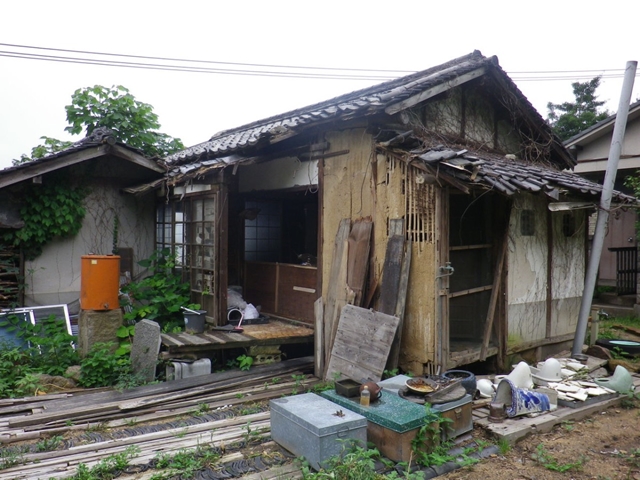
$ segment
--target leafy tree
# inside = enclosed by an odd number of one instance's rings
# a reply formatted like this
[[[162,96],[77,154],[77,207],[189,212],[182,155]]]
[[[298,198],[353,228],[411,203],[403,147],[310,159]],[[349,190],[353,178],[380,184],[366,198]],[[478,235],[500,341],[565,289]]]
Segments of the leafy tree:
[[[575,102],[566,102],[559,104],[555,104],[551,102],[547,103],[548,115],[548,121],[556,134],[563,140],[568,139],[609,116],[611,114],[606,110],[599,110],[606,102],[597,100],[596,90],[600,85],[601,77],[598,76],[587,82],[572,82],[573,92],[575,98]]]
[[[11,162],[16,165],[28,162],[35,159],[38,159],[65,149],[71,146],[73,142],[67,141],[62,141],[51,137],[43,136],[39,138],[45,142],[32,148],[30,157],[25,154],[21,155],[20,159],[15,159]]]
[[[132,147],[139,148],[148,156],[157,156],[162,157],[185,148],[182,142],[178,139],[157,131],[160,127],[157,114],[154,113],[151,105],[138,101],[124,86],[115,86],[110,89],[98,85],[76,90],[72,96],[72,104],[66,107],[68,126],[64,129],[72,134],[79,134],[86,128],[86,135],[91,134],[96,127],[106,127],[113,131],[118,140]]]
[[[148,157],[163,157],[184,148],[181,140],[157,131],[160,127],[158,115],[154,113],[151,105],[138,101],[124,86],[114,86],[110,88],[97,85],[76,90],[73,94],[71,104],[65,107],[68,125],[64,130],[74,135],[84,133],[89,136],[97,127],[106,127],[112,131],[117,140],[139,149]],[[68,148],[73,143],[44,136],[44,143],[33,148],[30,156],[23,154],[20,159],[13,159],[13,165],[24,163]]]

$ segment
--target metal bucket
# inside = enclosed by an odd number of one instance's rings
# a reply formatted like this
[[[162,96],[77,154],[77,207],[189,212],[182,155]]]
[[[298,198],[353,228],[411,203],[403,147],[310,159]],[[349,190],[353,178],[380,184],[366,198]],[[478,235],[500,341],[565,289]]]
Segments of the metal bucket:
[[[204,310],[200,310],[196,311],[184,312],[185,329],[187,333],[203,333],[205,325],[205,316],[207,312]]]

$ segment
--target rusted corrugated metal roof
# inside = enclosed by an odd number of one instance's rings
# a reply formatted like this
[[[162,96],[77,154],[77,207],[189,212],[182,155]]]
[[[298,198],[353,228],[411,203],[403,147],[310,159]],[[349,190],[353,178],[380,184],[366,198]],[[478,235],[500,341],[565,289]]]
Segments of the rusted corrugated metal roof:
[[[516,97],[520,115],[524,115],[530,120],[529,125],[533,125],[553,147],[555,161],[565,167],[571,167],[576,163],[540,115],[500,67],[496,57],[484,57],[478,50],[470,54],[430,69],[331,99],[323,102],[262,120],[237,128],[218,133],[209,140],[171,155],[165,159],[169,166],[183,165],[223,156],[259,145],[267,145],[297,134],[310,127],[330,121],[342,121],[381,112],[389,107],[435,87],[442,86],[444,92],[447,88],[448,83],[466,74],[485,68],[499,77],[499,83]]]

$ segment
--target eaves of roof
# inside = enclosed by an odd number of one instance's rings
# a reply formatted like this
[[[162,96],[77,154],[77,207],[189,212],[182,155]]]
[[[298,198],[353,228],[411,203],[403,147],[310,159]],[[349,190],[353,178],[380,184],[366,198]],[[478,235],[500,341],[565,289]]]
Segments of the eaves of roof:
[[[589,198],[593,201],[599,199],[602,193],[602,186],[579,175],[565,170],[559,170],[550,165],[526,163],[518,160],[485,152],[471,151],[463,148],[459,149],[443,148],[437,147],[419,151],[403,152],[406,161],[431,175],[433,179],[453,186],[467,193],[474,189],[492,190],[498,193],[508,196],[524,192],[536,194],[544,194],[554,201],[558,201],[565,197]],[[614,190],[613,199],[615,203],[627,206],[640,207],[640,200],[634,197]]]
[[[115,141],[111,135],[94,135],[86,137],[68,148],[45,157],[0,170],[0,188],[2,188],[79,163],[106,155],[113,155],[127,160],[155,172],[164,174],[167,170],[155,161],[148,158],[141,154],[140,150],[130,147],[123,143]]]
[[[553,145],[553,150],[563,167],[571,167],[576,163],[539,114],[499,65],[496,57],[484,57],[478,50],[470,54],[432,68],[296,110],[285,113],[216,134],[209,140],[168,156],[165,160],[170,167],[205,161],[239,152],[259,144],[271,144],[293,136],[309,128],[331,121],[344,121],[381,112],[392,114],[436,94],[459,85],[463,80],[490,73],[502,87],[507,89],[516,97],[519,113]]]

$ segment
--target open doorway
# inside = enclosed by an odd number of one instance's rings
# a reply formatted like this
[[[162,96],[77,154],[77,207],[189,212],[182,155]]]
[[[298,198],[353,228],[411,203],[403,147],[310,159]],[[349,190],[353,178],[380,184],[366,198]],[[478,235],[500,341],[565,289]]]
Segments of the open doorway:
[[[261,312],[270,315],[299,321],[310,324],[314,322],[313,305],[318,296],[317,289],[318,221],[318,195],[305,189],[304,191],[273,191],[266,194],[247,194],[240,198],[240,233],[243,238],[242,245],[244,297],[248,302],[261,307]]]
[[[494,245],[492,203],[492,195],[486,194],[475,197],[463,194],[453,193],[450,195],[449,216],[449,259],[456,272],[449,277],[449,291],[448,295],[449,309],[449,350],[452,355],[465,351],[480,349],[493,287],[493,249]]]

